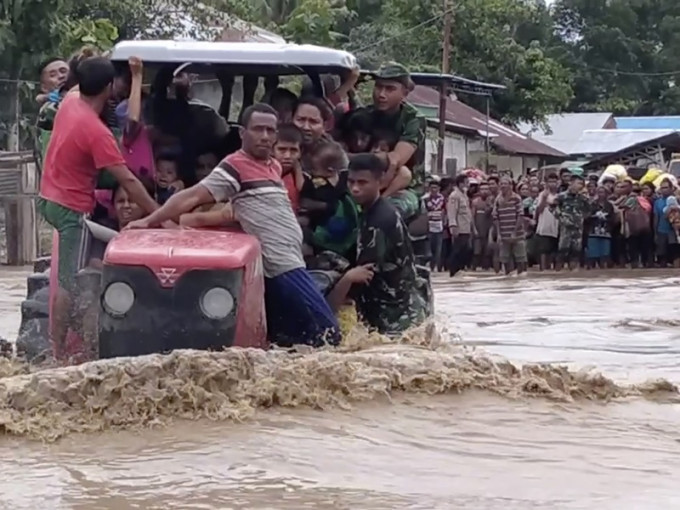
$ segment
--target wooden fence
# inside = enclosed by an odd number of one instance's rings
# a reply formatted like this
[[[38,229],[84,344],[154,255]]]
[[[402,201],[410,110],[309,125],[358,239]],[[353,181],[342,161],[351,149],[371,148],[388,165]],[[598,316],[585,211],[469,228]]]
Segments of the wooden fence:
[[[38,258],[39,252],[38,217],[36,203],[38,195],[40,175],[32,152],[0,152],[0,202],[4,212],[4,216],[6,244],[6,263],[11,266],[19,266],[31,264]]]

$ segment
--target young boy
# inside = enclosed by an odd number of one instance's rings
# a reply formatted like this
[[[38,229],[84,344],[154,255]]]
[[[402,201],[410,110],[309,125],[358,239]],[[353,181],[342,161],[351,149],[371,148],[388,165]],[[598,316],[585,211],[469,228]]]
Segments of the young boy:
[[[301,131],[295,126],[291,124],[284,124],[279,127],[277,142],[274,146],[273,156],[282,165],[282,178],[294,211],[297,215],[300,205],[300,193],[304,184],[304,178],[300,164],[301,152],[301,148],[303,137]]]
[[[216,167],[220,160],[220,158],[215,150],[210,150],[205,152],[197,157],[195,172],[195,177],[197,182],[199,182],[210,174],[212,170]]]
[[[161,206],[174,194],[178,191],[184,189],[184,184],[179,178],[179,172],[178,155],[168,150],[159,154],[156,159],[156,171],[155,175],[156,191],[156,200]]]
[[[372,133],[372,118],[367,112],[359,110],[343,116],[337,128],[337,138],[341,140],[348,153],[363,153],[371,151]]]

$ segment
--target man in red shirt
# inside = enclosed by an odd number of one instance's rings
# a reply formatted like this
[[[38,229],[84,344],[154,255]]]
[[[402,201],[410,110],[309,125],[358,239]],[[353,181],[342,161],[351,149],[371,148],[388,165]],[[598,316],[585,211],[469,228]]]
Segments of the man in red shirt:
[[[58,279],[60,288],[55,301],[54,341],[59,346],[63,344],[67,331],[72,289],[75,275],[84,264],[80,251],[84,230],[84,216],[92,212],[95,206],[95,188],[98,182],[114,179],[147,214],[159,208],[141,183],[127,167],[113,135],[101,119],[100,115],[111,95],[115,72],[113,64],[107,59],[100,57],[93,57],[80,62],[76,72],[79,84],[79,93],[70,94],[62,102],[55,118],[53,131],[46,154],[41,182],[39,208],[48,223],[56,229],[59,235],[58,260]]]

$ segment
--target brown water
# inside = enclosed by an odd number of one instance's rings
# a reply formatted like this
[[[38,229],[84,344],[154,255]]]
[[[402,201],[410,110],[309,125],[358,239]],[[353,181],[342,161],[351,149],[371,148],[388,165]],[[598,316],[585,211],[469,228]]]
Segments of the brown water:
[[[671,384],[644,382],[660,378],[679,383],[680,323],[679,276],[631,272],[520,279],[467,277],[453,283],[440,279],[436,285],[438,323],[449,328],[439,342],[428,332],[415,333],[406,345],[376,345],[377,341],[357,334],[345,352],[295,354],[234,351],[216,354],[179,352],[169,356],[107,362],[0,379],[0,472],[0,508],[17,509],[326,509],[536,509],[668,509],[679,503],[680,407]],[[11,337],[18,324],[17,303],[23,293],[23,280],[15,275],[0,281],[0,334]],[[568,365],[572,369],[533,366],[517,369],[512,363],[545,362]],[[44,444],[33,439],[62,439]]]

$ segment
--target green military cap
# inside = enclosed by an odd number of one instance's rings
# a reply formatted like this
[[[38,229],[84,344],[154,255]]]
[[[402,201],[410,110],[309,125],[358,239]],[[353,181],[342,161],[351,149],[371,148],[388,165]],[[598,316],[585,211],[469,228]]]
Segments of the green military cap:
[[[567,170],[571,173],[572,179],[576,179],[585,180],[584,177],[584,171],[582,168],[578,167],[571,167]]]
[[[411,89],[411,82],[409,70],[403,65],[396,62],[393,61],[382,64],[377,71],[371,73],[372,77],[375,79],[394,81],[398,82]]]

